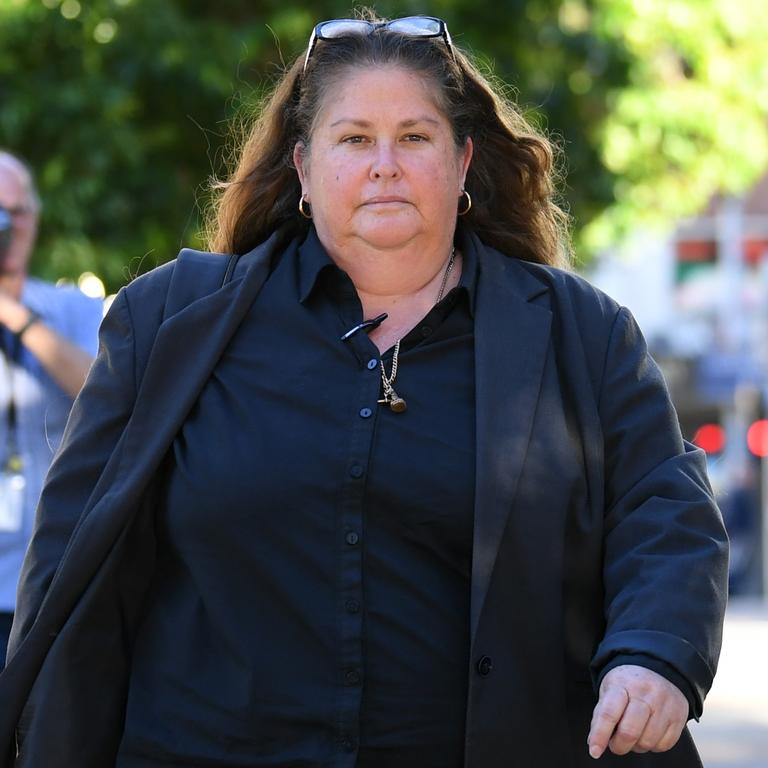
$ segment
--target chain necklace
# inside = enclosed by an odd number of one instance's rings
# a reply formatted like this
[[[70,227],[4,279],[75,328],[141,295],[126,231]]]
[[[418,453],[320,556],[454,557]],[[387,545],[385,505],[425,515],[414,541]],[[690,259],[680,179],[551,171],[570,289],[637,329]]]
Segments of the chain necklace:
[[[396,342],[393,353],[391,372],[387,376],[383,361],[380,360],[382,386],[384,397],[378,400],[378,404],[387,404],[393,412],[400,413],[407,410],[407,403],[395,390],[393,386],[397,375],[401,338]],[[442,278],[441,284],[435,302],[435,306],[442,300],[449,277],[455,263],[455,247],[453,247]]]

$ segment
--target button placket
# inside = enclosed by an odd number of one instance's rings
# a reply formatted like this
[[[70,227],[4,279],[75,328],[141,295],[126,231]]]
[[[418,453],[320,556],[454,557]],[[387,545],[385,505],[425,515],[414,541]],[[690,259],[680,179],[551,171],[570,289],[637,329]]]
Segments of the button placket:
[[[339,625],[340,637],[338,661],[338,674],[341,687],[337,737],[341,751],[353,754],[357,749],[363,682],[363,602],[362,583],[363,549],[365,532],[363,514],[366,484],[365,480],[374,433],[376,411],[370,406],[377,401],[380,383],[377,357],[368,354],[360,356],[360,377],[359,400],[353,417],[347,462],[348,471],[342,492],[338,522],[340,577]],[[366,338],[365,343],[372,345]]]

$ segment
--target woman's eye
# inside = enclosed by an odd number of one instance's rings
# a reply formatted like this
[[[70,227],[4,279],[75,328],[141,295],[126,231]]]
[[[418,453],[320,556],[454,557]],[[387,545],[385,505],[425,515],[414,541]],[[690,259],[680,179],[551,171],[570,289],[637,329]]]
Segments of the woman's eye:
[[[365,140],[365,136],[354,135],[356,136],[351,136],[345,137],[342,141],[343,143],[354,144],[362,144]]]
[[[409,142],[422,142],[428,140],[426,136],[419,134],[409,134],[405,136],[405,140]]]

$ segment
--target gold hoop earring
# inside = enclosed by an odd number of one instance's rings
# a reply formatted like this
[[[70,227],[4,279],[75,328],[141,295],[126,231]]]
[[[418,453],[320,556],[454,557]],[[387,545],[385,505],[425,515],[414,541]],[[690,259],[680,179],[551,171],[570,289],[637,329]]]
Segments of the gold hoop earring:
[[[459,216],[463,216],[467,214],[471,210],[472,206],[472,199],[469,193],[463,188],[459,199],[461,200],[462,197],[466,197],[466,206],[463,210],[459,210],[458,213]]]
[[[298,209],[301,215],[305,218],[311,220],[312,216],[311,208],[305,209],[305,206],[309,205],[304,194],[303,193],[300,197],[298,205]]]

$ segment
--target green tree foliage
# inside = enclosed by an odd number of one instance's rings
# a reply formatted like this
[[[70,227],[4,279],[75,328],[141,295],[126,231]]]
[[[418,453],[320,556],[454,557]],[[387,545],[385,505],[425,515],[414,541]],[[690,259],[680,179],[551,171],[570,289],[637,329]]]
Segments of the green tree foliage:
[[[35,169],[45,206],[40,242],[33,269],[50,277],[95,270],[113,290],[133,275],[172,257],[181,245],[199,245],[200,205],[211,176],[226,173],[227,140],[234,117],[249,113],[287,60],[303,47],[315,20],[349,14],[348,4],[324,0],[313,5],[267,0],[0,0],[0,145],[22,154]],[[430,3],[382,2],[375,5],[386,16],[427,12],[446,18],[457,42],[473,51],[512,88],[533,119],[548,130],[564,149],[567,180],[562,192],[574,218],[574,233],[583,256],[633,226],[668,221],[699,208],[715,190],[738,191],[767,166],[768,60],[763,53],[768,25],[759,0],[434,0]]]
[[[606,93],[607,116],[595,133],[603,168],[613,176],[613,202],[603,215],[591,223],[587,233],[591,244],[603,243],[632,226],[662,223],[699,210],[714,192],[739,194],[768,168],[768,16],[764,0],[603,0],[601,12],[594,17],[593,28],[602,39],[620,40],[630,62],[628,82]]]

